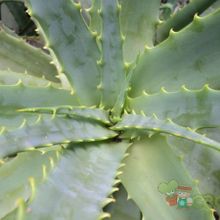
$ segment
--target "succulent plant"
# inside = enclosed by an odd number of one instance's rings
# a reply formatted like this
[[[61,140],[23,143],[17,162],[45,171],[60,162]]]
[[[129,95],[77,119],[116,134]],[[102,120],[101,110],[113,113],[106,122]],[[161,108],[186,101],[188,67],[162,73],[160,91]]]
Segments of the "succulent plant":
[[[159,22],[160,8],[160,0],[83,0],[75,2],[70,0],[27,0],[25,3],[29,13],[45,43],[45,50],[34,48],[3,26],[0,31],[0,126],[0,218],[4,220],[16,219],[45,220],[94,220],[108,217],[114,220],[149,220],[160,219],[209,220],[214,219],[214,210],[220,211],[220,140],[219,135],[220,113],[220,9],[207,9],[216,1],[194,0],[163,22]],[[192,206],[185,208],[169,207],[158,187],[171,181],[192,188],[191,196],[193,200]],[[204,10],[206,15],[199,16]]]

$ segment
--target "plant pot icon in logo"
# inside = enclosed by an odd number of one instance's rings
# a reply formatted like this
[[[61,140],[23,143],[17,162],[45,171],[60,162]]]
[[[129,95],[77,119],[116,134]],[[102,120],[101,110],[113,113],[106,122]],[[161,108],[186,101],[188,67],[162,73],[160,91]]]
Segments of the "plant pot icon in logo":
[[[171,197],[167,196],[166,199],[166,201],[169,206],[173,206],[177,205],[177,198],[178,198],[176,194]]]
[[[169,181],[171,182],[165,183],[165,182],[160,184],[158,187],[159,192],[166,195],[166,201],[169,206],[173,206],[177,205],[177,200],[178,198],[176,192],[176,188],[178,187],[178,183],[174,180]]]

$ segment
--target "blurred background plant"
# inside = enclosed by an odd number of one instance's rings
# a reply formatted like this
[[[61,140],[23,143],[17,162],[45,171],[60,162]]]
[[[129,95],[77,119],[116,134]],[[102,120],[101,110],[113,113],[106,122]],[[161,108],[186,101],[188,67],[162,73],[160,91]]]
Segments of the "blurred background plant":
[[[23,37],[27,42],[34,46],[39,47],[43,47],[43,43],[44,44],[42,40],[35,30],[36,28],[35,24],[33,22],[30,18],[26,11],[26,7],[25,7],[23,2],[22,1],[8,0],[3,0],[1,1],[0,2],[0,13],[1,27],[4,28],[8,28],[13,31],[18,35]]]
[[[26,14],[26,9],[23,3],[24,2],[14,1],[1,1],[1,7],[0,14],[2,23],[8,27],[13,30],[19,35],[28,35],[26,36],[32,35],[36,35],[35,31],[35,26],[34,24],[27,13]]]
[[[191,0],[161,0],[161,4],[160,11],[161,9],[160,18],[162,20],[166,20],[186,6],[190,1]],[[220,6],[220,0],[218,0],[213,4],[206,10],[201,14],[204,15],[208,14],[212,12],[217,8]]]
[[[182,9],[183,7],[189,3],[189,0],[161,0],[161,6],[160,11],[161,9],[160,19],[162,20],[166,20],[178,11]]]

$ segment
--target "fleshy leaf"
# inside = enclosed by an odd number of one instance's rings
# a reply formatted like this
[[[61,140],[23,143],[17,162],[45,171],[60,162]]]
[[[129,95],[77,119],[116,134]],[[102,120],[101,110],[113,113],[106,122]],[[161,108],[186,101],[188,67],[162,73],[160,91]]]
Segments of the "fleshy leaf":
[[[120,0],[122,7],[121,5],[122,10],[121,15],[121,22],[122,32],[125,37],[125,41],[123,51],[124,49],[124,57],[126,61],[130,62],[135,60],[137,56],[144,50],[144,46],[147,45],[151,48],[154,44],[156,28],[156,25],[159,19],[159,14],[160,0]]]
[[[89,26],[90,28],[93,32],[97,32],[97,34],[101,33],[101,29],[102,23],[101,17],[99,13],[99,12],[101,9],[101,0],[92,0],[92,6],[89,12],[90,12],[91,22]]]
[[[220,1],[218,0],[214,3],[201,14],[201,16],[204,16],[214,12],[215,11],[220,8]]]
[[[195,0],[193,1],[192,1],[181,10],[171,17],[166,21],[158,25],[157,30],[157,42],[160,42],[168,37],[170,29],[177,31],[181,29],[191,22],[192,21],[194,16],[196,13],[200,14],[215,2],[218,0],[208,0],[210,1],[204,0]]]
[[[129,109],[134,111],[139,114],[143,112],[148,115],[155,114],[161,119],[171,118],[175,122],[181,125],[196,128],[216,126],[220,126],[220,120],[219,116],[220,108],[220,91],[210,89],[207,85],[203,89],[195,91],[190,91],[183,87],[181,91],[175,92],[167,92],[161,89],[161,92],[151,95],[144,93],[139,97],[132,99],[132,98],[128,100]]]
[[[140,220],[141,218],[141,214],[139,209],[134,202],[134,201],[128,199],[128,196],[126,191],[122,184],[119,187],[119,191],[118,191],[113,194],[113,196],[115,200],[114,202],[109,204],[104,210],[108,212],[111,215],[110,220]]]
[[[154,116],[150,117],[139,115],[133,114],[135,115],[125,115],[121,118],[123,119],[111,128],[114,130],[125,130],[134,129],[144,131],[144,130],[148,131],[152,131],[160,133],[170,134],[174,136],[181,137],[192,141],[198,143],[206,145],[218,151],[220,151],[220,142],[215,141],[200,134],[195,132],[195,131],[190,128],[183,127],[179,125],[174,123],[171,119],[163,120],[161,120]]]
[[[76,4],[77,2],[78,7],[81,7],[81,13],[82,17],[87,25],[87,27],[90,23],[91,17],[90,19],[89,11],[91,7],[92,3],[91,0],[73,0]]]
[[[37,120],[39,116],[38,114],[32,115],[28,113],[20,113],[13,111],[8,111],[7,113],[3,111],[0,114],[0,127],[2,128],[4,127],[8,129],[16,129],[21,126],[24,122],[26,120],[30,122],[28,123],[32,123],[34,124],[36,120]]]
[[[51,163],[55,165],[56,160],[57,160],[55,152],[50,152],[43,154],[34,150],[33,152],[27,152],[18,154],[16,157],[7,162],[2,166],[0,168],[0,204],[1,202],[0,211],[0,217],[1,219],[7,214],[16,208],[16,200],[22,197],[25,201],[30,198],[33,194],[35,189],[35,185],[39,184],[43,179],[43,166],[47,168],[48,172],[51,168]]]
[[[26,219],[33,219],[38,220],[45,219],[49,220],[66,219],[72,219],[95,220],[99,219],[106,214],[102,212],[102,207],[107,203],[109,194],[114,191],[113,186],[115,181],[114,179],[120,164],[128,145],[128,143],[97,144],[74,145],[74,151],[67,150],[61,158],[57,166],[47,178],[44,183],[40,185],[36,192],[36,196],[31,204],[29,204],[27,209],[31,211],[26,214]]]
[[[49,84],[54,87],[59,88],[61,87],[60,83],[58,83],[52,82],[42,77],[43,78],[36,77],[32,75],[22,73],[14,72],[10,70],[0,70],[0,85],[14,85],[19,82],[22,81],[23,84],[27,86],[34,86],[45,87]]]
[[[28,0],[27,5],[29,12],[45,39],[46,45],[50,50],[51,54],[54,58],[54,62],[60,73],[65,73],[82,105],[98,105],[100,100],[100,95],[97,87],[100,81],[100,71],[96,61],[100,59],[100,53],[96,43],[96,39],[89,31],[80,13],[80,6],[72,1],[55,0],[51,1],[37,0],[39,1],[32,0]]]
[[[49,146],[53,144],[76,142],[88,142],[100,140],[104,140],[115,137],[118,134],[98,124],[91,121],[75,118],[61,117],[54,115],[50,116],[46,115],[40,115],[38,119],[34,123],[27,120],[23,121],[19,128],[10,130],[2,129],[0,137],[0,156],[1,158],[18,152],[19,151],[31,149],[31,148],[41,146]]]
[[[102,1],[102,9],[103,25],[102,42],[102,46],[103,56],[100,64],[102,65],[103,69],[103,73],[101,82],[100,86],[102,91],[102,97],[101,104],[108,108],[112,108],[114,105],[120,92],[121,92],[122,83],[125,82],[126,78],[124,71],[123,57],[122,52],[122,39],[120,31],[119,15],[120,11],[120,7],[117,3],[117,0],[110,1]]]
[[[132,88],[130,95],[133,97],[139,96],[144,90],[148,93],[154,93],[159,91],[162,86],[169,91],[176,91],[183,85],[190,89],[200,89],[205,84],[209,84],[211,88],[216,89],[220,87],[219,78],[220,74],[219,70],[220,66],[218,58],[220,55],[220,31],[219,27],[220,15],[220,10],[219,10],[211,15],[204,17],[195,16],[192,24],[183,29],[182,31],[175,33],[172,30],[168,39],[153,49],[146,49],[143,55],[139,59],[138,64],[135,70],[131,82]]]
[[[50,107],[30,108],[19,109],[18,111],[21,112],[40,113],[44,113],[60,115],[65,115],[70,117],[74,116],[72,117],[76,116],[88,119],[92,119],[105,124],[110,124],[110,122],[108,116],[108,112],[104,110],[99,108],[95,108],[91,107],[92,108],[82,107],[76,107],[70,106],[66,105],[68,106],[59,106],[51,108]]]
[[[206,220],[214,220],[211,211],[199,192],[196,185],[188,175],[182,164],[180,158],[178,158],[167,144],[165,138],[157,136],[153,136],[155,137],[142,139],[141,141],[135,142],[129,151],[130,155],[123,162],[127,165],[121,170],[123,173],[120,178],[128,193],[130,198],[134,200],[142,211],[144,219],[162,219],[166,220],[175,219],[182,219],[193,220],[197,219]],[[173,196],[173,200],[169,199],[170,198],[159,191],[159,186],[162,184],[167,184],[172,181],[175,181],[179,187],[180,186],[191,187],[192,189],[190,196],[192,199],[192,205],[186,208],[178,207],[178,203],[174,193],[171,197]],[[171,189],[176,193],[178,189]],[[157,207],[157,211],[155,211],[155,207]],[[167,203],[169,202],[170,206]]]
[[[25,42],[20,38],[11,35],[0,29],[0,42],[1,40],[0,49],[0,70],[8,70],[9,69],[15,72],[23,73],[27,72],[28,74],[40,77],[44,76],[47,79],[55,82],[59,82],[58,78],[56,78],[57,72],[55,67],[51,63],[51,58],[44,52],[40,49],[33,47]]]
[[[8,111],[21,108],[46,106],[67,105],[74,105],[74,106],[78,105],[78,101],[76,100],[76,96],[71,94],[71,92],[66,90],[55,88],[50,84],[44,87],[37,87],[25,86],[20,80],[17,84],[8,86],[6,85],[0,85],[0,100],[1,112],[4,108]]]
[[[168,140],[168,142],[173,148],[178,155],[183,158],[183,162],[186,167],[189,171],[190,175],[198,181],[198,187],[202,194],[204,198],[212,209],[216,209],[219,214],[220,212],[220,166],[219,162],[220,158],[220,154],[213,151],[207,148],[202,148],[197,144],[183,140],[185,141],[179,139],[170,137]],[[200,129],[199,132],[204,133],[209,137],[215,140],[220,141],[219,136],[220,132],[219,128],[209,128],[205,129]]]

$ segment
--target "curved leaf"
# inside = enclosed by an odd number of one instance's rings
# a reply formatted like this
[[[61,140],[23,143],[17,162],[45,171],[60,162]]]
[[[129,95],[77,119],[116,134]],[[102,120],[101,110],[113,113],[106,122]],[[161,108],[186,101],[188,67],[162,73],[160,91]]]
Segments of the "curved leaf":
[[[57,159],[55,152],[50,152],[43,154],[39,152],[33,151],[31,152],[19,153],[16,157],[7,162],[2,166],[0,168],[0,204],[1,202],[0,211],[0,217],[1,219],[7,214],[16,208],[16,202],[21,196],[25,200],[31,197],[33,193],[33,189],[34,185],[39,184],[43,179],[43,166],[47,168],[47,170],[51,170],[51,163],[54,164]]]
[[[131,0],[120,0],[122,6],[121,21],[122,32],[125,37],[125,41],[123,47],[125,60],[129,62],[134,61],[139,54],[143,52],[145,45],[152,46],[154,45],[156,28],[156,25],[159,20],[159,14],[160,0],[135,0],[137,1]]]
[[[100,82],[100,71],[96,62],[100,59],[100,54],[96,42],[96,38],[91,35],[81,15],[80,10],[81,8],[71,1],[55,0],[49,0],[45,2],[44,0],[28,0],[27,5],[30,14],[46,40],[46,47],[49,48],[54,59],[54,62],[60,73],[65,73],[82,105],[97,105],[100,101],[100,94],[97,87]]]
[[[124,173],[120,177],[130,197],[137,203],[143,214],[144,219],[162,219],[166,220],[175,219],[182,219],[193,220],[197,219],[204,220],[214,220],[214,218],[211,211],[199,192],[196,185],[188,175],[182,164],[180,159],[176,156],[166,142],[165,138],[157,136],[150,138],[146,138],[134,143],[129,152],[131,154],[124,161],[126,165],[121,171]],[[178,208],[176,203],[174,206],[169,206],[166,200],[166,196],[159,192],[158,188],[161,183],[165,183],[172,180],[176,181],[179,186],[192,187],[191,196],[193,199],[193,203],[191,207],[185,208]]]
[[[69,105],[77,106],[78,104],[78,100],[76,100],[76,96],[71,94],[71,92],[66,90],[60,89],[55,88],[50,84],[44,87],[37,87],[25,86],[20,80],[17,84],[8,86],[6,85],[0,85],[0,100],[1,112],[3,109],[9,111],[21,108],[35,107],[44,106]]]
[[[101,0],[92,0],[92,6],[89,11],[90,16],[91,18],[91,22],[89,26],[92,31],[94,32],[101,33],[101,29],[102,23],[101,17],[99,13],[99,11],[101,8]]]
[[[157,30],[157,41],[160,42],[168,37],[170,29],[174,29],[176,31],[180,30],[192,21],[194,16],[196,13],[200,14],[204,11],[215,2],[218,0],[208,0],[210,1],[204,0],[195,0],[193,1],[192,1],[181,10],[177,13],[171,17],[166,21],[158,25]]]
[[[67,150],[63,155],[53,172],[48,176],[44,183],[40,185],[36,192],[36,195],[32,203],[28,204],[28,210],[31,210],[25,215],[26,219],[33,219],[37,220],[44,219],[50,220],[63,219],[73,219],[96,220],[107,215],[102,212],[102,207],[109,202],[108,196],[114,190],[113,186],[115,181],[114,179],[128,144],[126,143],[110,144],[102,144],[89,144],[74,146],[74,151]]]
[[[122,39],[120,31],[119,16],[119,7],[116,0],[110,1],[102,1],[103,26],[102,41],[102,45],[103,57],[101,62],[103,62],[103,72],[101,84],[100,86],[102,90],[102,97],[101,104],[108,108],[112,108],[114,105],[121,90],[122,84],[126,79],[125,78],[123,59],[122,50]]]
[[[76,142],[88,142],[100,140],[104,140],[115,137],[118,134],[100,125],[88,120],[88,121],[82,119],[63,117],[61,117],[54,115],[52,117],[47,115],[41,115],[34,123],[26,120],[25,119],[19,128],[10,130],[2,129],[0,137],[0,157],[4,157],[8,155],[16,153],[19,151],[31,149],[38,146],[50,146],[53,144],[65,143]]]
[[[54,66],[50,64],[51,58],[44,52],[41,49],[35,48],[30,45],[26,43],[20,38],[11,35],[0,29],[0,42],[1,40],[0,49],[0,70],[8,70],[8,68],[15,72],[23,73],[27,72],[28,74],[41,77],[44,76],[49,80],[56,82],[60,82],[56,76],[57,72]]]
[[[113,130],[125,130],[134,129],[144,131],[144,130],[149,131],[147,130],[152,131],[160,133],[165,133],[190,140],[194,142],[206,145],[218,151],[220,151],[220,142],[215,141],[200,134],[195,132],[195,131],[190,128],[183,127],[176,124],[169,119],[167,120],[160,120],[156,117],[150,117],[139,115],[124,115],[121,121],[112,127]]]
[[[199,189],[203,195],[204,198],[207,202],[211,208],[216,209],[219,214],[220,212],[220,164],[219,162],[220,158],[220,154],[213,151],[207,148],[202,148],[197,144],[190,142],[186,140],[178,140],[180,139],[169,137],[168,142],[179,156],[183,158],[183,162],[186,167],[189,171],[190,175],[197,180]],[[199,132],[204,133],[209,137],[215,140],[220,141],[219,135],[220,133],[220,128],[208,128],[206,129],[200,129]]]
[[[8,111],[7,113],[5,112],[0,112],[0,127],[2,128],[4,127],[10,130],[12,129],[16,129],[21,126],[24,122],[26,120],[30,123],[34,124],[38,118],[39,116],[38,114],[32,115],[28,113],[20,113],[12,111]]]
[[[111,215],[110,220],[140,220],[141,218],[141,214],[139,209],[136,205],[131,199],[129,200],[128,201],[128,196],[126,191],[122,184],[119,187],[119,191],[118,191],[113,194],[115,200],[114,203],[110,203],[105,209],[105,211],[106,211]]]
[[[169,91],[176,91],[183,85],[190,89],[200,89],[205,84],[209,84],[211,88],[216,89],[220,88],[219,77],[220,75],[219,70],[220,66],[218,57],[220,56],[220,31],[219,27],[220,23],[220,10],[211,15],[204,17],[195,16],[192,24],[181,31],[176,33],[172,32],[170,33],[170,37],[165,41],[152,49],[146,49],[143,55],[139,59],[138,64],[134,72],[131,82],[132,88],[130,94],[133,97],[139,96],[142,92],[144,90],[149,93],[154,93],[159,91],[161,87],[165,87]]]
[[[148,115],[156,114],[160,119],[170,118],[180,125],[193,127],[194,128],[208,127],[215,126],[219,126],[220,124],[219,111],[220,113],[220,91],[210,89],[207,85],[203,89],[195,91],[190,91],[183,87],[181,91],[175,92],[167,92],[161,89],[161,92],[151,95],[145,93],[139,97],[132,99],[132,98],[128,100],[129,109],[134,111],[139,114],[143,112]]]
[[[215,11],[220,8],[220,1],[218,0],[214,3],[201,14],[203,16],[207,15],[214,12]]]
[[[76,116],[88,119],[92,119],[108,125],[111,124],[108,117],[108,112],[104,110],[99,108],[95,108],[91,107],[92,108],[82,107],[76,107],[70,106],[66,105],[68,106],[59,106],[51,108],[49,107],[32,108],[20,109],[17,111],[21,112],[40,113],[44,113],[60,115],[64,115],[72,117]]]
[[[10,70],[0,70],[0,85],[14,85],[19,82],[22,81],[23,84],[27,86],[34,86],[45,87],[49,84],[50,84],[54,87],[59,88],[62,86],[58,83],[52,82],[42,77],[43,78],[36,77],[32,75],[22,73],[14,72]]]

